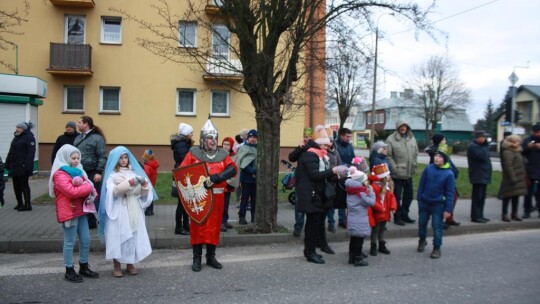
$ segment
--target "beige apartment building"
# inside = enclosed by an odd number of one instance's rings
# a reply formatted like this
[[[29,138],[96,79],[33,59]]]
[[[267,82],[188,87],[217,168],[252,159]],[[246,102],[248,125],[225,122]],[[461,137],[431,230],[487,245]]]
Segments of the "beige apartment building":
[[[87,115],[93,118],[96,125],[103,129],[109,150],[118,145],[126,145],[137,155],[142,155],[143,149],[153,149],[161,164],[160,171],[171,170],[173,162],[169,139],[170,135],[176,132],[180,121],[194,126],[194,138],[197,143],[200,128],[210,115],[220,134],[220,140],[227,136],[233,137],[243,128],[256,128],[254,109],[248,96],[233,89],[224,83],[241,85],[242,75],[213,65],[213,60],[209,59],[205,69],[192,65],[172,62],[150,52],[137,44],[137,39],[152,37],[147,31],[143,31],[138,25],[110,9],[114,7],[126,10],[142,19],[159,23],[159,18],[150,5],[153,1],[89,0],[50,0],[46,1],[32,1],[28,21],[21,25],[19,31],[24,34],[15,37],[18,48],[0,52],[0,56],[18,66],[18,75],[33,76],[47,83],[47,93],[38,109],[38,135],[39,171],[48,171],[50,167],[50,155],[56,138],[64,132],[67,121],[79,121],[80,116]],[[314,96],[306,93],[299,97],[300,101],[310,105],[282,125],[281,141],[283,156],[301,140],[303,127],[324,124],[324,94]],[[179,17],[178,28],[183,34],[178,36],[178,48],[197,48],[202,30],[197,22],[185,21]],[[307,74],[298,85],[303,87],[314,86],[324,91],[324,71],[305,68],[315,74]],[[214,56],[228,60],[232,66],[240,67],[240,61],[217,39],[213,39]],[[201,0],[203,18],[215,18],[219,11],[215,0]],[[168,1],[172,12],[179,16],[183,15],[187,1]],[[234,39],[223,24],[216,22],[213,27],[220,36]],[[1,1],[0,8],[7,9],[21,5],[22,0]],[[0,73],[13,74],[5,68],[0,66]]]

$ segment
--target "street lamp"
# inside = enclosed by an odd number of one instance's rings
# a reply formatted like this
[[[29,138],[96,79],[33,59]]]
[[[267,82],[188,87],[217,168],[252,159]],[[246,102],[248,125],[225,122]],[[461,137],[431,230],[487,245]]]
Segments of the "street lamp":
[[[375,122],[376,100],[376,96],[377,74],[377,68],[378,46],[378,23],[381,17],[386,15],[390,15],[394,16],[394,13],[384,13],[378,17],[376,22],[375,41],[375,47],[374,66],[374,70],[373,75],[374,73],[373,88],[372,100],[371,117],[371,127],[369,141],[370,139],[370,145],[372,145],[374,140],[375,126]]]
[[[514,132],[515,128],[515,122],[514,111],[516,106],[516,102],[515,100],[517,87],[516,89],[515,85],[519,79],[515,72],[516,68],[522,68],[527,69],[530,67],[528,66],[514,66],[514,69],[512,73],[508,78],[510,82],[512,85],[512,97],[511,106],[510,117],[506,119],[510,119],[510,122],[511,132]]]

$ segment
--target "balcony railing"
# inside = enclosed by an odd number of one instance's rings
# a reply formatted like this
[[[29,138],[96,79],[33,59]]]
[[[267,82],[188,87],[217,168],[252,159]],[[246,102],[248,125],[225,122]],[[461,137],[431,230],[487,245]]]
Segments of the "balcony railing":
[[[72,44],[50,43],[50,63],[47,71],[52,74],[61,75],[67,75],[90,76],[94,75],[91,69],[91,56],[92,46],[85,44]]]
[[[207,63],[205,75],[204,73],[203,78],[206,80],[214,80],[218,79],[221,80],[225,80],[238,81],[243,80],[242,67],[240,60],[236,59],[236,60],[217,58],[209,58]]]
[[[95,3],[94,0],[50,0],[51,3],[56,6],[61,6],[78,7],[82,7],[91,8],[95,7]]]

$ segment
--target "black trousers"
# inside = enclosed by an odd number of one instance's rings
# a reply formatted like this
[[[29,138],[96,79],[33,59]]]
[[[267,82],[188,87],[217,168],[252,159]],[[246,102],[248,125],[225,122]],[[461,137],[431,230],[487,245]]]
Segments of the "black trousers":
[[[502,215],[507,215],[508,211],[508,207],[511,200],[511,215],[513,216],[517,216],[519,200],[519,196],[514,196],[512,197],[504,198],[502,202]]]
[[[178,203],[175,214],[175,220],[176,224],[174,229],[179,231],[179,230],[183,229],[187,231],[189,231],[189,218],[188,214],[185,210],[180,198],[178,198]]]
[[[103,181],[102,179],[100,182],[95,182],[94,179],[96,174],[101,174],[100,172],[93,170],[89,170],[91,171],[86,171],[89,180],[93,182],[95,188],[99,195],[98,200],[95,200],[96,211],[99,211],[99,205],[101,198],[101,189]],[[97,227],[97,223],[98,221],[95,215],[91,213],[87,215],[89,227],[92,229]],[[102,178],[104,177],[102,174]]]
[[[486,198],[487,184],[473,184],[471,200],[471,220],[475,220],[484,218],[484,207]]]
[[[355,257],[361,257],[362,255],[362,251],[364,240],[364,238],[362,237],[356,237],[352,236],[350,237],[349,250],[349,255]]]
[[[316,248],[318,245],[323,247],[322,242],[326,242],[326,238],[322,235],[325,233],[324,224],[324,220],[326,213],[311,213],[306,215],[305,232],[305,251],[308,255],[315,253]]]
[[[24,176],[15,176],[12,178],[13,184],[14,193],[17,201],[17,205],[18,207],[31,206],[31,193],[29,185],[29,177],[31,176],[26,175]],[[23,200],[24,197],[24,202]]]

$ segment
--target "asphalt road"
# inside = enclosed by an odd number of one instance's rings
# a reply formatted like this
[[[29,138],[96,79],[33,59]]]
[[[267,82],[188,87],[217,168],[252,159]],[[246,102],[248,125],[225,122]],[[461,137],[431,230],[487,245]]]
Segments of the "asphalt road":
[[[539,303],[538,284],[540,277],[540,235],[538,230],[514,231],[445,237],[440,260],[429,259],[431,244],[424,253],[416,253],[417,239],[389,239],[390,256],[368,257],[368,267],[354,267],[347,264],[348,242],[332,243],[337,255],[325,255],[326,264],[318,265],[306,262],[301,253],[301,246],[296,244],[263,245],[218,249],[218,259],[225,265],[223,270],[214,270],[205,265],[200,273],[192,273],[191,268],[191,250],[157,250],[138,266],[138,276],[125,275],[120,279],[112,277],[112,263],[104,260],[102,253],[91,254],[91,267],[101,273],[100,279],[85,279],[83,283],[73,284],[63,280],[62,254],[0,254],[0,303],[259,303],[506,303]]]

